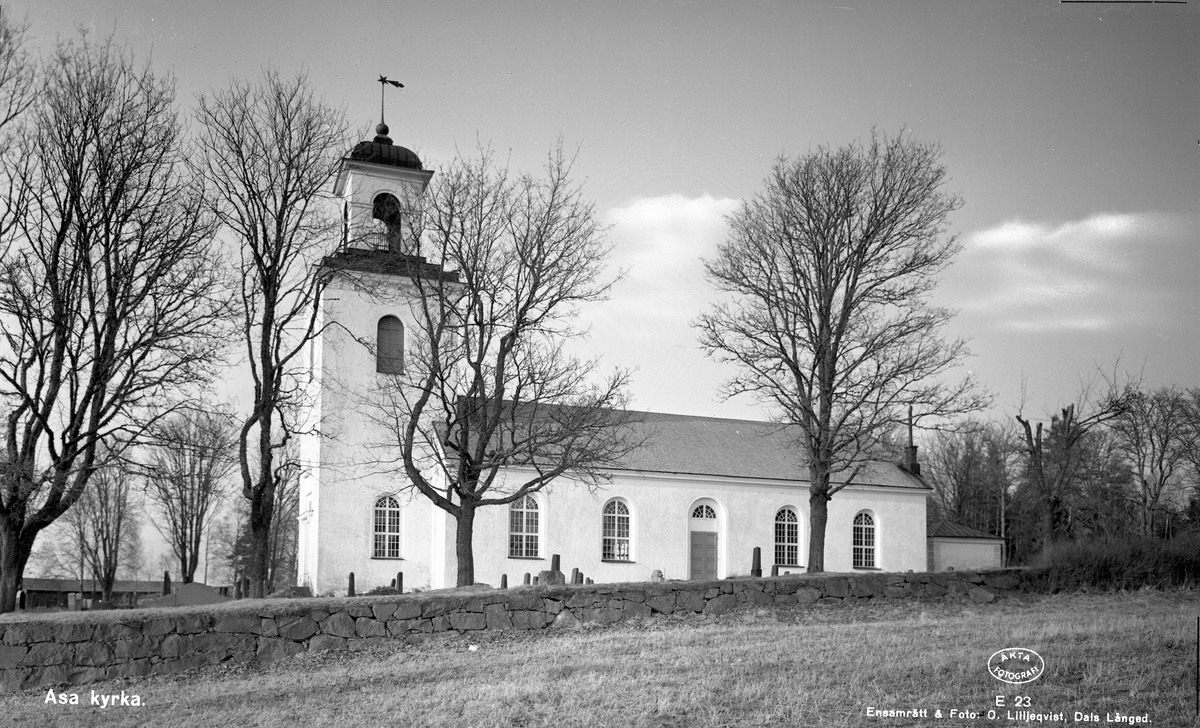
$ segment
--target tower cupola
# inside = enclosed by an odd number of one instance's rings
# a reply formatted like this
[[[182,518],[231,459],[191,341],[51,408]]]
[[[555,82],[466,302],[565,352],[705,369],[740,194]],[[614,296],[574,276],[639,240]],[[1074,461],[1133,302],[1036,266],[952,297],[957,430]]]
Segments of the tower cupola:
[[[383,91],[389,85],[402,89],[401,83],[380,76],[381,90],[381,116],[374,138],[357,143],[342,160],[333,192],[342,199],[343,213],[342,250],[388,251],[393,253],[418,254],[419,229],[413,225],[420,199],[434,173],[424,168],[418,155],[408,148],[395,144],[389,134],[390,130],[383,118]]]

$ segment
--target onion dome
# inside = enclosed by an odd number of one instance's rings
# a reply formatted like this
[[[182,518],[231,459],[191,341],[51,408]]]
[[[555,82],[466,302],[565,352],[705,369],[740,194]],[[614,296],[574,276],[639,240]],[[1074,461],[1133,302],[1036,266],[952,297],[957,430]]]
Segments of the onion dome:
[[[380,123],[376,128],[376,135],[372,141],[363,141],[354,146],[350,154],[351,159],[416,170],[423,170],[422,164],[416,153],[404,147],[393,144],[391,138],[387,135],[389,130],[386,124]]]

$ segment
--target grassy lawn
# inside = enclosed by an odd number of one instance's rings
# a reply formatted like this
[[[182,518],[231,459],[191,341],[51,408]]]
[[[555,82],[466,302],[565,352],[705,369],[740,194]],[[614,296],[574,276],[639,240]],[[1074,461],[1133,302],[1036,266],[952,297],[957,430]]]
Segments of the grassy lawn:
[[[1194,725],[1196,630],[1200,591],[1140,592],[1126,594],[1033,596],[983,606],[959,602],[898,602],[735,612],[718,618],[693,616],[564,631],[456,635],[381,651],[311,654],[268,666],[229,666],[175,676],[112,682],[65,690],[79,695],[80,705],[49,705],[44,690],[0,697],[1,723],[17,726],[380,726],[915,726],[1047,725],[1052,719],[1027,721],[1018,711],[1063,714],[1061,723],[1112,726],[1109,716],[1147,714],[1157,726]],[[986,673],[988,656],[1004,647],[1030,647],[1045,659],[1046,675],[1029,685],[1007,686]],[[91,691],[139,695],[144,707],[88,707]],[[925,710],[929,718],[869,718],[867,709]],[[1095,723],[1075,723],[1075,711],[1099,717]],[[979,712],[978,718],[950,717],[950,709]],[[1005,696],[1006,707],[995,708],[996,696]]]

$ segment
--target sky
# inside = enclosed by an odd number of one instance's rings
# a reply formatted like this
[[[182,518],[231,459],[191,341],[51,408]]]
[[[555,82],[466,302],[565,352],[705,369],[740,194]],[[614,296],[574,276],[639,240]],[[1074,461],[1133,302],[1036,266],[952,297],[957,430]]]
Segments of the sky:
[[[385,113],[394,141],[415,150],[434,173],[457,154],[488,145],[517,170],[537,170],[558,139],[577,155],[573,172],[605,223],[614,248],[611,271],[626,270],[610,300],[579,312],[590,335],[576,349],[601,358],[604,367],[633,367],[632,406],[643,410],[755,419],[767,416],[753,400],[722,400],[717,390],[733,371],[705,356],[691,323],[713,297],[701,265],[725,237],[727,217],[761,190],[775,160],[907,128],[916,139],[940,143],[950,178],[947,189],[965,200],[948,222],[963,248],[932,297],[935,304],[959,310],[945,335],[970,339],[973,355],[955,375],[971,372],[996,396],[989,417],[1009,420],[1020,409],[1039,418],[1074,399],[1084,381],[1113,367],[1142,377],[1146,386],[1200,386],[1200,127],[1200,2],[1167,5],[1036,2],[524,2],[208,2],[61,0],[5,3],[9,11],[28,20],[36,48],[43,50],[83,29],[129,43],[136,56],[177,77],[180,108],[189,115],[198,94],[238,79],[253,80],[268,66],[306,74],[319,95],[344,110],[353,128],[367,130],[380,120],[380,73],[405,83],[387,95]]]

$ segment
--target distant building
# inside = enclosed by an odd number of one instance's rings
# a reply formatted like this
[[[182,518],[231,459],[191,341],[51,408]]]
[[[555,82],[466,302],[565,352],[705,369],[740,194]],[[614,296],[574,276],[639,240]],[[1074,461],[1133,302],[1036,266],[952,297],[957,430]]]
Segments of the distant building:
[[[927,558],[929,571],[998,569],[1004,567],[1005,539],[987,533],[952,521],[943,520],[930,525],[927,530]]]
[[[325,261],[341,270],[318,302],[321,333],[310,351],[309,376],[316,427],[302,437],[298,563],[298,581],[318,593],[345,593],[349,573],[354,572],[359,593],[387,584],[402,571],[406,587],[441,588],[456,583],[455,521],[406,484],[400,471],[379,473],[380,444],[389,438],[365,406],[366,394],[378,389],[382,378],[404,377],[414,331],[420,331],[412,306],[415,277],[452,279],[455,274],[410,252],[387,248],[432,177],[412,151],[393,145],[383,124],[374,140],[359,143],[344,161],[334,192],[343,199],[342,247]],[[749,574],[753,547],[761,547],[763,569],[801,573],[807,564],[810,527],[807,469],[799,457],[795,431],[771,423],[640,412],[638,426],[653,436],[645,447],[612,471],[612,480],[594,493],[565,479],[512,504],[479,508],[473,529],[476,580],[497,586],[503,574],[514,586],[524,574],[549,570],[551,554],[560,554],[565,572],[577,567],[597,582],[644,581],[657,569],[669,579],[719,578]],[[927,485],[914,465],[867,463],[853,482],[830,500],[825,535],[825,566],[828,571],[924,570]]]
[[[24,593],[25,609],[63,609],[87,607],[101,601],[103,594],[99,582],[92,580],[45,578],[23,578],[19,594]],[[161,596],[162,581],[144,581],[116,580],[113,587],[112,605],[118,607],[131,607],[144,600]]]

